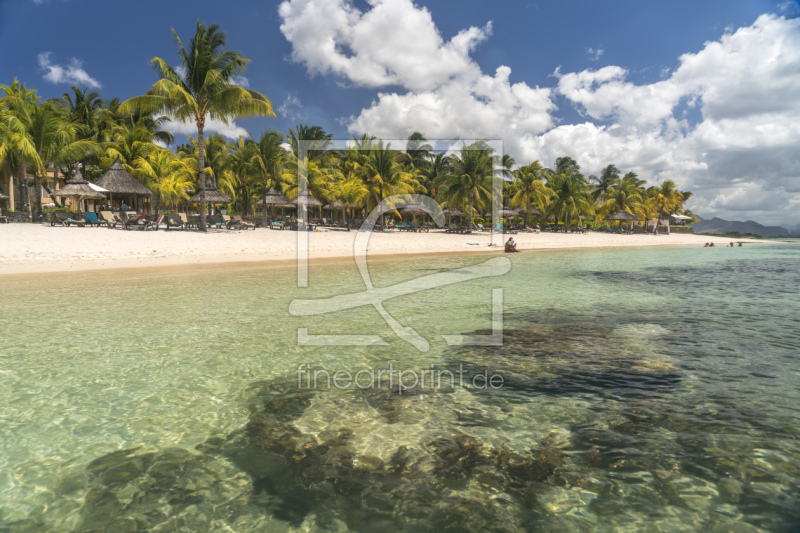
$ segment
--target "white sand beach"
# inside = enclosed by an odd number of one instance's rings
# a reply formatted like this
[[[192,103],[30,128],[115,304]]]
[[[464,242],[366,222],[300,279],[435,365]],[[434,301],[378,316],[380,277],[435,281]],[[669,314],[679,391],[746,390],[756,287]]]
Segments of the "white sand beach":
[[[239,262],[290,262],[297,258],[298,232],[265,229],[249,230],[212,230],[205,234],[197,231],[130,231],[102,228],[56,227],[26,224],[1,224],[0,229],[0,274],[78,271],[100,269],[150,267]],[[637,246],[691,245],[701,246],[712,240],[720,247],[734,239],[685,234],[657,235],[617,235],[594,232],[583,234],[545,232],[513,234],[521,252],[550,249]],[[448,234],[440,230],[429,233],[374,232],[369,242],[369,257],[417,254],[466,253],[501,253],[503,249],[490,247],[491,237],[487,232],[468,235]],[[311,260],[352,257],[356,232],[332,230],[325,232],[300,233],[300,237],[308,237],[309,256]]]

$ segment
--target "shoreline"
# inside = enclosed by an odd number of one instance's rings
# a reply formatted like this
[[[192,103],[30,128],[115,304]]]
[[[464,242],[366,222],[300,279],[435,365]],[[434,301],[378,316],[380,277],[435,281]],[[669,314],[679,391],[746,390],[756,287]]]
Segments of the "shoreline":
[[[7,225],[0,228],[0,278],[36,277],[48,274],[79,273],[109,271],[192,271],[199,268],[259,266],[282,267],[295,265],[298,233],[260,229],[253,231],[216,230],[209,233],[170,231],[151,232],[112,230],[101,228],[68,228],[31,225]],[[431,232],[427,233],[374,233],[369,242],[368,260],[377,261],[462,255],[503,253],[501,248],[489,247],[490,237],[489,233],[464,235]],[[700,246],[712,239],[719,247],[742,240],[693,234],[651,235],[617,235],[601,233],[578,234],[548,233],[521,233],[513,236],[521,252],[652,246]],[[357,232],[332,231],[323,233],[309,233],[309,263],[314,264],[353,262],[353,240]],[[751,244],[770,242],[753,240]]]

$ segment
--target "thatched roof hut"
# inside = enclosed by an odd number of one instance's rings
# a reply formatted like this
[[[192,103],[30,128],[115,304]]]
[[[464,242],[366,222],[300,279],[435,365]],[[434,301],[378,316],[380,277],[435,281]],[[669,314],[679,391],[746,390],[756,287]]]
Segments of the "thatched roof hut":
[[[294,205],[283,195],[276,191],[274,187],[270,187],[270,188],[266,194],[266,198],[259,199],[255,204],[256,206],[271,205],[282,207],[289,207]]]
[[[227,204],[232,202],[232,199],[217,189],[212,187],[199,192],[188,199],[189,203],[199,203],[204,202],[212,204]]]
[[[325,209],[334,210],[339,210],[348,208],[353,206],[349,205],[351,204],[346,203],[339,199],[338,199],[324,206]]]
[[[624,210],[620,210],[620,211],[606,218],[606,220],[625,221],[636,221],[641,220],[636,216],[631,214]]]
[[[322,207],[323,203],[310,194],[306,192],[305,194],[300,194],[289,202],[293,205],[298,205],[298,202],[305,205],[309,207],[313,206],[317,206]]]
[[[96,182],[97,185],[107,190],[110,194],[123,196],[127,195],[136,196],[144,196],[149,197],[153,195],[152,191],[133,176],[123,167],[118,156],[116,161],[111,166]]]

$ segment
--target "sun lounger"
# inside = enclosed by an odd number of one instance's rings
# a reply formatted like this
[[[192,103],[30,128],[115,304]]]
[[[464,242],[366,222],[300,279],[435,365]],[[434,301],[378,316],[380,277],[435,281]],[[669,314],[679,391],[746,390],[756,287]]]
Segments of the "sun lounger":
[[[270,224],[270,228],[274,230],[284,230],[285,226],[283,222],[279,221],[275,221]]]
[[[124,230],[129,230],[134,229],[143,230],[147,224],[146,221],[141,219],[141,215],[137,214],[133,215],[127,215],[121,212],[121,219],[123,226]],[[127,219],[122,218],[122,216],[127,216]]]
[[[186,228],[186,224],[184,222],[178,214],[172,214],[167,217],[166,224],[166,229],[168,230],[172,228],[179,228],[182,230]]]
[[[236,229],[251,229],[255,230],[256,225],[252,223],[244,221],[240,216],[232,216],[230,221],[228,223],[228,228],[231,229],[235,228]]]
[[[99,211],[99,217],[102,222],[106,224],[109,229],[114,228],[119,223],[119,219],[114,216],[112,212],[108,211]]]
[[[106,225],[105,222],[100,220],[95,212],[84,212],[84,221],[91,226],[97,226]]]
[[[52,215],[51,222],[51,226],[55,226],[57,224],[68,227],[72,225],[76,225],[80,227],[85,227],[85,221],[71,218],[72,216],[63,211],[55,211]]]
[[[146,218],[146,224],[144,229],[150,229],[158,231],[160,224],[165,221],[165,215],[151,215]]]

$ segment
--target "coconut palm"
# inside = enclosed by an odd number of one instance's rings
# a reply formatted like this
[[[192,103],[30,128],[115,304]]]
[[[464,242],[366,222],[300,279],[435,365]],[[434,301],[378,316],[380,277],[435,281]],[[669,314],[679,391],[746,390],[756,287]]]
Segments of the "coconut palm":
[[[0,85],[0,107],[2,122],[2,143],[0,143],[0,160],[13,157],[13,163],[17,170],[18,185],[21,191],[21,199],[23,208],[27,208],[30,217],[31,207],[28,195],[28,188],[27,167],[30,161],[35,166],[39,166],[38,154],[30,134],[30,114],[33,108],[38,105],[39,98],[35,90],[29,89],[15,78],[11,86]]]
[[[564,215],[564,232],[568,231],[570,214],[591,214],[593,204],[590,194],[588,193],[586,180],[580,173],[569,171],[559,172],[551,176],[548,180],[547,185],[553,192],[550,198],[550,204],[547,211],[547,215]],[[562,168],[572,168],[572,165],[566,165]]]
[[[413,167],[423,170],[428,166],[433,148],[422,133],[418,132],[413,132],[408,138],[404,161]]]
[[[618,183],[607,191],[604,196],[605,201],[599,209],[599,212],[604,216],[622,211],[639,216],[644,216],[644,192],[634,179],[624,179]]]
[[[620,181],[620,171],[612,164],[610,164],[601,171],[600,177],[592,176],[589,181],[595,185],[592,195],[595,201],[596,201],[608,192],[611,188],[616,186]]]
[[[402,155],[391,148],[391,143],[384,145],[383,141],[370,141],[364,155],[363,161],[357,165],[357,171],[369,191],[367,208],[372,209],[386,198],[401,194],[410,194],[422,188],[419,179],[421,175],[419,170],[404,166],[400,161]],[[382,224],[386,219],[382,217]]]
[[[488,203],[492,197],[493,159],[490,148],[484,143],[476,142],[469,146],[464,145],[457,156],[452,157],[452,169],[451,174],[443,178],[440,183],[440,188],[449,205],[459,205],[468,204],[469,222],[469,229],[473,228],[474,205],[482,205]]]
[[[237,51],[225,50],[226,42],[225,35],[216,24],[207,26],[198,20],[196,32],[187,51],[173,27],[172,32],[179,47],[179,54],[184,72],[180,75],[163,59],[155,56],[150,62],[160,78],[145,95],[126,100],[120,107],[121,113],[135,110],[146,113],[165,113],[179,120],[193,120],[197,126],[198,136],[198,185],[201,192],[205,190],[204,135],[206,118],[217,119],[226,124],[229,118],[246,118],[260,116],[275,117],[271,101],[261,93],[236,85],[235,79],[244,72],[250,60],[243,57]],[[206,201],[201,201],[199,230],[206,231]]]
[[[156,192],[156,210],[159,203],[163,202],[172,209],[183,199],[188,199],[189,195],[186,191],[192,187],[191,172],[186,167],[185,162],[179,160],[175,154],[168,150],[159,148],[144,157],[137,158],[132,174],[139,179],[152,190]]]
[[[256,150],[249,162],[250,172],[261,179],[261,194],[263,203],[262,216],[262,224],[265,228],[267,223],[266,195],[270,187],[281,188],[278,181],[280,175],[279,165],[286,160],[287,153],[281,145],[285,138],[275,130],[270,129],[266,132],[262,132],[256,144]]]
[[[647,189],[647,195],[653,205],[655,212],[656,223],[653,231],[657,233],[658,217],[662,214],[669,214],[682,204],[683,200],[683,196],[678,190],[674,180],[665,180],[661,185],[651,187]]]
[[[112,140],[104,144],[103,156],[100,160],[100,165],[104,168],[108,168],[119,158],[122,165],[127,171],[136,176],[135,171],[141,160],[148,158],[152,154],[160,149],[153,143],[156,138],[152,132],[142,126],[123,124],[115,127],[111,134]]]
[[[526,228],[529,222],[531,207],[534,206],[543,211],[549,202],[549,198],[554,192],[544,183],[543,179],[547,176],[547,169],[545,169],[538,160],[530,164],[519,168],[513,174],[515,178],[511,188],[512,193],[511,202],[513,206],[524,206],[526,211],[524,221]]]

